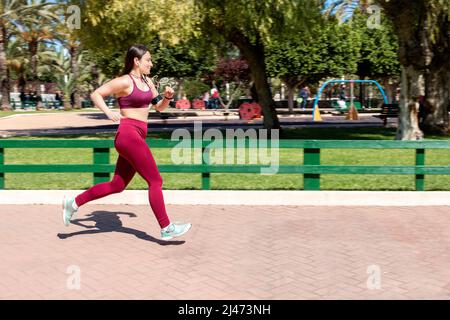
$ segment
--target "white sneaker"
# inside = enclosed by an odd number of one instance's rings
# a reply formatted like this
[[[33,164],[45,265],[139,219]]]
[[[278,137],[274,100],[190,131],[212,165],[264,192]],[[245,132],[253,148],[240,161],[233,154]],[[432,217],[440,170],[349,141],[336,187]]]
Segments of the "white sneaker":
[[[161,230],[161,238],[164,240],[169,240],[175,237],[178,237],[183,235],[187,232],[188,232],[192,225],[193,224],[189,223],[184,224],[175,222],[176,223],[170,223],[166,230]]]
[[[65,226],[69,226],[70,224],[70,220],[76,215],[77,211],[77,210],[74,209],[72,205],[75,200],[74,198],[71,198],[64,196],[62,203],[62,214],[63,222]]]

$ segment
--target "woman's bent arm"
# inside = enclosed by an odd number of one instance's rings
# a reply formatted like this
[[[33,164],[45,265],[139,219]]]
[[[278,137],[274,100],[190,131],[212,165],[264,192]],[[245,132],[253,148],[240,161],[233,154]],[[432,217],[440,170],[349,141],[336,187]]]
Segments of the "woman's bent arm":
[[[95,90],[90,96],[96,107],[105,113],[110,120],[116,121],[120,120],[120,114],[112,112],[106,104],[104,100],[104,97],[123,92],[129,87],[129,83],[126,78],[120,77],[112,80],[106,83],[100,87]]]

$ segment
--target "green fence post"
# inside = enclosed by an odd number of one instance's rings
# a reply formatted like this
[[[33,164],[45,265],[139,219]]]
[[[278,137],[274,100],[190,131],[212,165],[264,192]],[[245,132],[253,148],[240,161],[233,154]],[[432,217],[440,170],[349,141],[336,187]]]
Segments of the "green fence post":
[[[305,148],[304,151],[304,165],[320,165],[320,149],[316,148]],[[320,174],[304,174],[304,190],[320,190]]]
[[[0,190],[5,188],[5,185],[4,172],[0,172]],[[0,148],[0,165],[3,165],[4,163],[4,148]]]
[[[202,190],[210,190],[210,173],[208,172],[202,172]],[[208,148],[202,147],[202,164],[205,165],[209,165],[210,159],[210,148]],[[206,157],[206,161],[205,159]]]
[[[94,164],[109,164],[109,160],[110,150],[109,148],[94,148]],[[108,182],[110,179],[110,173],[108,172],[94,172],[93,176],[94,178],[94,184],[97,184],[103,182]]]
[[[415,190],[418,191],[424,191],[425,189],[425,182],[424,178],[425,178],[424,174],[416,174],[415,177]],[[425,149],[416,149],[416,166],[421,166],[425,165]]]

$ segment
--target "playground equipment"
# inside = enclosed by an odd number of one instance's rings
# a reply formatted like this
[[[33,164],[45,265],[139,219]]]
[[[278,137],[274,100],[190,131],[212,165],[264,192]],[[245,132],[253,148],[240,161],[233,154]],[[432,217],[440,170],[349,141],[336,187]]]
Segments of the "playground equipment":
[[[261,118],[261,114],[262,110],[261,106],[257,103],[255,102],[251,103],[245,102],[240,105],[239,110],[239,114],[241,119],[247,120],[249,121],[254,119],[255,118]]]
[[[383,96],[384,104],[388,104],[388,100],[386,95],[382,87],[377,81],[373,80],[338,80],[334,79],[336,80],[331,80],[327,81],[322,85],[318,91],[313,104],[313,121],[322,121],[320,115],[320,111],[318,107],[318,102],[321,95],[323,91],[329,84],[336,83],[349,83],[351,90],[350,99],[350,103],[347,105],[349,113],[348,114],[347,119],[353,120],[357,119],[357,109],[361,109],[361,103],[355,102],[353,100],[353,87],[355,83],[364,83],[375,84],[378,88]]]

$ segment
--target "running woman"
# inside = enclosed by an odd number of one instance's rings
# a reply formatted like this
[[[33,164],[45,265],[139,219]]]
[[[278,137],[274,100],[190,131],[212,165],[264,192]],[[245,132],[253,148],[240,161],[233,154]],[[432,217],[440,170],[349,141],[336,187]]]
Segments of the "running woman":
[[[122,192],[132,179],[136,172],[144,178],[148,185],[148,197],[151,208],[161,228],[161,239],[168,240],[183,235],[191,228],[191,223],[171,223],[166,211],[162,190],[162,179],[153,156],[145,141],[147,133],[147,122],[150,103],[154,106],[156,110],[161,111],[167,108],[174,94],[173,88],[166,86],[163,96],[159,95],[152,81],[147,76],[153,66],[150,53],[147,47],[143,45],[132,45],[127,51],[123,75],[106,83],[94,91],[91,95],[91,99],[99,109],[105,113],[108,118],[114,122],[119,122],[119,126],[115,136],[114,145],[119,154],[113,179],[109,182],[97,184],[74,198],[64,197],[63,202],[63,222],[68,227],[71,219],[80,207],[89,202],[112,194]],[[105,103],[103,98],[113,94],[117,96],[120,109],[119,113],[111,111]]]

